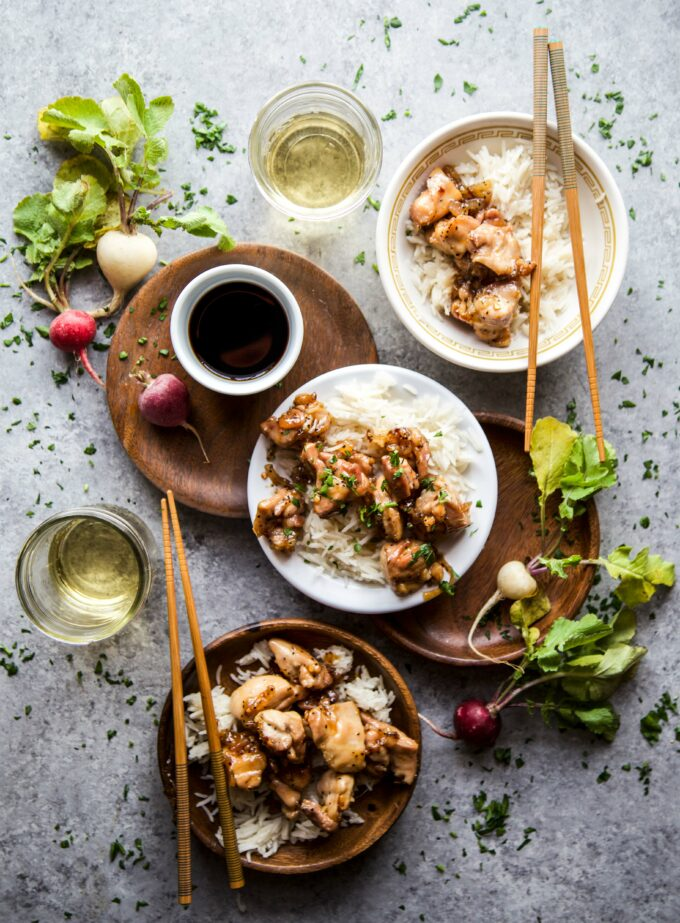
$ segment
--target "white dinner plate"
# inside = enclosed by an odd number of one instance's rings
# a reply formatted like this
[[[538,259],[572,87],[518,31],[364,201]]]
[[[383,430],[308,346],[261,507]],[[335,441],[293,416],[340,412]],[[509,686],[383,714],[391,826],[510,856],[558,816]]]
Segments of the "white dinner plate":
[[[465,477],[473,486],[471,511],[472,525],[463,532],[437,541],[436,545],[456,573],[461,576],[471,567],[485,545],[493,523],[497,500],[497,475],[492,451],[482,428],[472,413],[462,401],[440,384],[417,372],[393,366],[366,364],[337,369],[317,377],[286,398],[275,411],[276,417],[289,408],[296,393],[315,392],[321,401],[327,401],[334,395],[336,386],[354,382],[372,382],[377,374],[386,373],[393,379],[397,397],[414,401],[421,395],[433,395],[457,414],[460,428],[466,431],[475,447]],[[397,596],[389,586],[367,584],[328,573],[317,566],[305,563],[299,549],[289,556],[274,551],[265,538],[259,538],[260,545],[271,563],[290,584],[316,601],[333,608],[364,614],[386,613],[408,609],[423,602],[422,591],[403,597]],[[261,477],[271,442],[261,434],[254,448],[250,463],[247,489],[250,517],[254,519],[259,502],[272,494],[271,483]]]

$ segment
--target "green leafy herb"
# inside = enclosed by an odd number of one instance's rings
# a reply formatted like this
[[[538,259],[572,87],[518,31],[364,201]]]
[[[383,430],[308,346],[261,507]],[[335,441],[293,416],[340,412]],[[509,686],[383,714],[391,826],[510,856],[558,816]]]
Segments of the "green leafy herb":
[[[435,93],[439,92],[442,88],[443,84],[443,77],[438,73],[435,75],[433,80],[434,90]]]
[[[477,91],[478,87],[475,85],[464,80],[463,86],[464,92],[468,95],[473,95]]]
[[[454,23],[459,24],[465,21],[471,14],[475,12],[480,11],[482,5],[478,3],[474,3],[467,6],[463,12],[463,13],[459,15],[454,18]],[[481,16],[486,14],[480,13]]]
[[[234,153],[236,149],[234,145],[225,142],[223,136],[227,127],[225,123],[216,121],[219,117],[217,110],[211,109],[201,102],[195,102],[191,123],[191,129],[194,136],[196,149],[202,148],[206,150],[229,154]]]
[[[435,552],[431,544],[427,543],[423,543],[419,547],[412,555],[412,562],[416,561],[421,557],[428,566],[432,565],[435,561],[436,557]]]
[[[401,20],[397,17],[385,17],[384,18],[384,42],[388,52],[391,47],[391,43],[390,30],[401,28],[402,24]]]
[[[640,720],[640,731],[644,738],[652,745],[658,742],[662,732],[663,726],[671,720],[671,716],[678,717],[678,704],[677,699],[673,699],[669,692],[665,691],[661,696],[653,708],[645,715]]]

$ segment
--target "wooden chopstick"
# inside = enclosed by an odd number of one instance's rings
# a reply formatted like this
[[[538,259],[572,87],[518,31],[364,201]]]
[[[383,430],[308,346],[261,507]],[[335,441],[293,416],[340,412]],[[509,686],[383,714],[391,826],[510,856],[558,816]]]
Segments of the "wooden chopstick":
[[[533,163],[532,196],[531,259],[535,266],[531,279],[529,319],[529,338],[526,394],[524,450],[529,452],[534,418],[540,297],[541,290],[546,158],[547,84],[548,58],[548,28],[535,28],[533,35]]]
[[[595,432],[600,460],[605,461],[605,447],[602,426],[595,356],[590,312],[577,185],[573,142],[563,46],[562,42],[550,42],[548,48],[557,118],[559,143],[565,194],[573,256],[576,284],[581,318],[587,373],[593,412]]]
[[[212,698],[212,691],[186,559],[182,536],[173,493],[170,489],[167,497],[173,529],[180,574],[183,587],[203,711],[210,751],[210,760],[218,806],[219,816],[230,886],[233,890],[242,888],[245,884],[229,795],[221,745]]]
[[[161,505],[167,600],[172,693],[175,771],[177,843],[178,883],[178,901],[180,905],[190,905],[192,900],[191,843],[189,793],[183,695],[174,574],[172,556],[172,548],[166,499],[161,499]]]

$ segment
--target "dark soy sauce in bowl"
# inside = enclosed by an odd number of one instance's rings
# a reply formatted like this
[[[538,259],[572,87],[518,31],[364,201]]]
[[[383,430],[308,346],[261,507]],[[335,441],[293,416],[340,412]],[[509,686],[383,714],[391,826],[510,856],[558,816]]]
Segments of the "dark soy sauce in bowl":
[[[241,380],[255,378],[267,372],[281,360],[287,348],[290,332],[286,313],[280,302],[268,290],[253,283],[233,281],[215,287],[202,296],[192,310],[189,323],[189,339],[191,347],[200,362],[208,369],[225,378]]]

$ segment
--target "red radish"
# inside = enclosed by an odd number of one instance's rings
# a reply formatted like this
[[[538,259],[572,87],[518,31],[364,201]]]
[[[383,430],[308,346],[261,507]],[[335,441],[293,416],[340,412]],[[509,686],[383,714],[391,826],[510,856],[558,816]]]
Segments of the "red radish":
[[[206,462],[210,462],[198,431],[187,420],[190,408],[190,396],[185,384],[176,376],[170,373],[164,373],[153,379],[147,372],[138,371],[130,375],[143,384],[144,388],[138,399],[138,404],[142,417],[152,424],[163,427],[175,427],[180,426],[189,431],[196,437]]]
[[[92,366],[87,355],[87,347],[94,339],[96,332],[96,322],[90,314],[80,310],[68,309],[54,317],[49,329],[49,336],[52,343],[58,349],[75,354],[82,363],[84,368],[97,383],[104,388],[104,383]]]
[[[466,699],[456,707],[454,714],[454,728],[459,738],[475,746],[482,747],[492,746],[498,736],[501,726],[500,718],[492,706],[488,706],[479,699]]]
[[[454,732],[446,732],[421,714],[420,718],[436,733],[440,736],[455,740],[461,740],[475,747],[482,748],[492,746],[496,740],[501,728],[501,721],[495,703],[487,704],[478,699],[471,698],[465,700],[458,705],[454,712]]]

